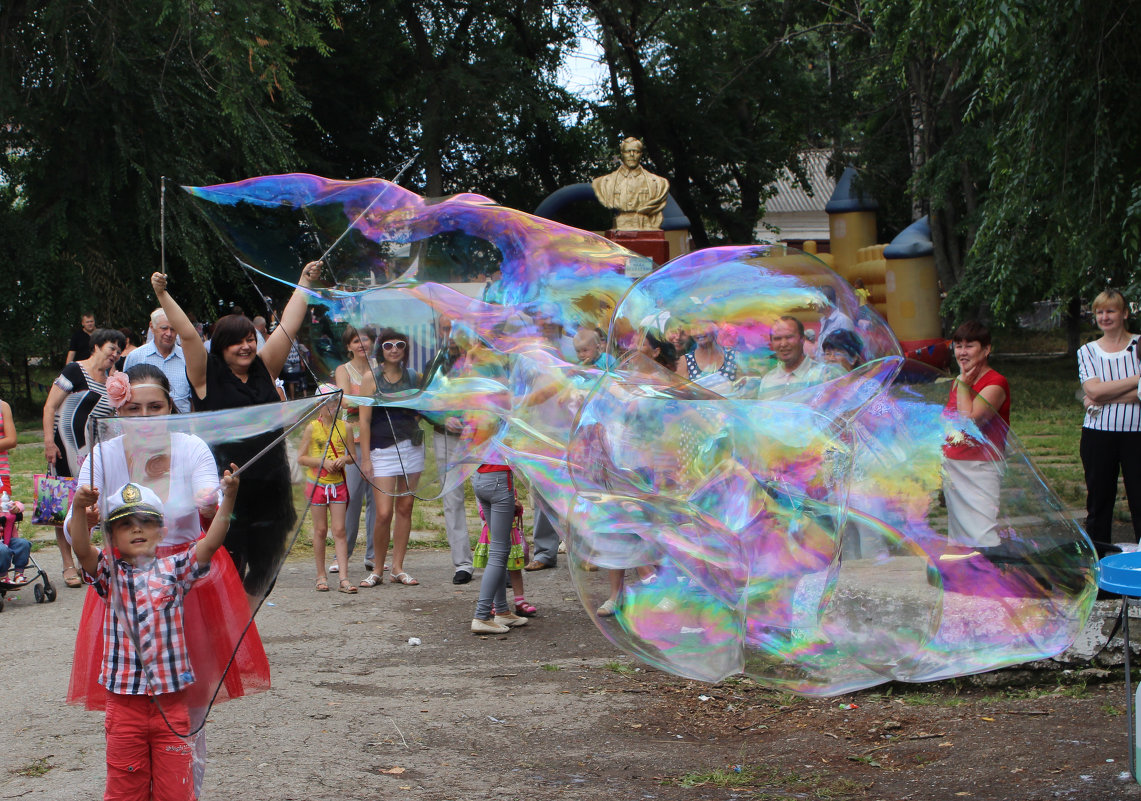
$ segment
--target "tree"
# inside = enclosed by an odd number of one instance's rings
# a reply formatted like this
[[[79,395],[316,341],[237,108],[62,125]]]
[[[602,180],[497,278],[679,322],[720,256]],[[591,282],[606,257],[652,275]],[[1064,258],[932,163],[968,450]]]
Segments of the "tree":
[[[403,181],[429,197],[472,190],[525,210],[559,187],[580,180],[586,136],[571,123],[583,105],[557,84],[557,70],[574,38],[572,21],[563,5],[552,0],[429,0],[386,0],[382,2],[346,2],[339,7],[342,29],[327,37],[333,58],[306,57],[297,75],[313,105],[306,118],[296,120],[300,148],[317,172],[334,177],[393,177],[409,164]]]
[[[258,1],[214,6],[187,1],[91,3],[80,0],[51,0],[43,3],[13,2],[0,7],[0,228],[10,269],[5,303],[20,322],[16,335],[4,335],[3,355],[19,366],[29,353],[58,352],[81,307],[94,309],[101,324],[140,321],[150,304],[147,275],[158,266],[160,178],[166,175],[173,185],[217,182],[295,165],[287,123],[306,106],[292,82],[292,62],[299,48],[321,48],[321,31],[333,22],[327,15],[331,0]],[[186,302],[201,311],[211,304],[232,260],[221,255],[214,236],[187,206],[173,198],[167,245],[171,271],[190,282],[196,291]]]
[[[817,109],[829,91],[824,77],[808,67],[820,55],[817,23],[830,24],[813,16],[816,8],[799,4],[698,2],[683,4],[664,4],[643,0],[585,0],[584,5],[597,25],[610,76],[606,105],[598,106],[598,114],[617,142],[624,134],[641,137],[655,169],[671,179],[671,191],[691,220],[691,233],[699,247],[718,241],[751,243],[772,183],[786,165],[803,178],[795,157],[799,149],[816,145],[830,133]]]
[[[1141,253],[1141,153],[1141,105],[1136,76],[1141,73],[1141,53],[1133,36],[1141,22],[1141,8],[1137,4],[1090,0],[1072,4],[1050,2],[1030,8],[993,0],[979,2],[980,34],[968,77],[977,84],[981,103],[989,107],[996,121],[989,153],[989,189],[981,205],[981,223],[966,276],[955,297],[963,304],[987,298],[998,314],[1007,317],[1033,300],[1054,296],[1072,306],[1108,285],[1136,284]]]

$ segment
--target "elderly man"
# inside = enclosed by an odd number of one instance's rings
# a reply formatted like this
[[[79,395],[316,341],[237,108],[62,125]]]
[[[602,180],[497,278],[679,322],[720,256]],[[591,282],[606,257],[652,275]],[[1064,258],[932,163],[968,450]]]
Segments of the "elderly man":
[[[447,537],[455,570],[452,582],[458,586],[471,581],[473,570],[473,555],[467,528],[463,482],[441,495]],[[463,443],[461,437],[463,426],[461,414],[448,414],[429,421],[433,427],[433,443],[437,467],[442,482],[446,479],[443,466],[456,463],[462,453]],[[440,316],[437,320],[437,342],[442,347],[435,360],[424,371],[429,376],[438,371],[442,375],[448,375],[463,356],[463,351],[452,335],[453,322],[448,316]]]
[[[772,391],[798,385],[822,383],[838,376],[838,371],[831,366],[814,360],[806,355],[804,329],[799,319],[791,316],[782,316],[773,325],[770,332],[770,346],[779,363],[762,378],[760,387],[762,391]]]
[[[149,363],[159,368],[167,377],[170,383],[172,400],[180,413],[190,413],[190,386],[186,373],[186,364],[181,347],[176,342],[177,336],[162,309],[158,308],[153,311],[150,317],[150,329],[153,335],[152,341],[134,350],[126,358],[123,370],[128,370],[136,364]]]

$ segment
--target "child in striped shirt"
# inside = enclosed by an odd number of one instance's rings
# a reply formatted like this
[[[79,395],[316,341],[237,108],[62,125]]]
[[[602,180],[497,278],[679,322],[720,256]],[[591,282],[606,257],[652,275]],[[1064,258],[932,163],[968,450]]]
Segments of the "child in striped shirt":
[[[207,574],[213,553],[224,543],[239,481],[227,470],[222,480],[223,499],[206,535],[181,553],[156,559],[156,550],[165,533],[163,503],[151,489],[134,483],[125,484],[101,505],[108,549],[93,546],[83,513],[74,515],[69,522],[72,546],[85,578],[107,603],[103,628],[104,660],[99,682],[107,691],[106,711],[107,775],[104,799],[191,801],[194,797],[193,744],[175,732],[190,732],[189,712],[182,691],[195,681],[184,635],[182,609],[184,597],[195,581]],[[73,501],[80,510],[98,504],[100,491],[87,485],[78,487]]]

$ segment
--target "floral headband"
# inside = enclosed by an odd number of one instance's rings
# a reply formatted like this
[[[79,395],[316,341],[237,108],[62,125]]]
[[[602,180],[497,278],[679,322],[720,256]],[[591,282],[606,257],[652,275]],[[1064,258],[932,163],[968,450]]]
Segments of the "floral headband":
[[[108,377],[105,384],[110,405],[116,410],[132,400],[132,385],[125,372],[119,371]],[[141,381],[133,385],[138,387],[145,386],[155,386],[162,390],[169,400],[169,395],[161,384],[153,381]]]

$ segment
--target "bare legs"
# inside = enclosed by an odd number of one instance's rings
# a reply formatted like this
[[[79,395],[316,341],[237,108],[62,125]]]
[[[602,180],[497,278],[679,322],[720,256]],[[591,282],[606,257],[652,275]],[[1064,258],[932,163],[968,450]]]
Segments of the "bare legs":
[[[397,577],[404,572],[403,563],[408,546],[411,528],[411,517],[415,499],[410,493],[418,484],[420,473],[414,473],[406,476],[378,477],[373,478],[374,503],[376,510],[376,518],[373,533],[375,561],[380,568],[385,562],[391,539],[393,551],[390,574]]]

